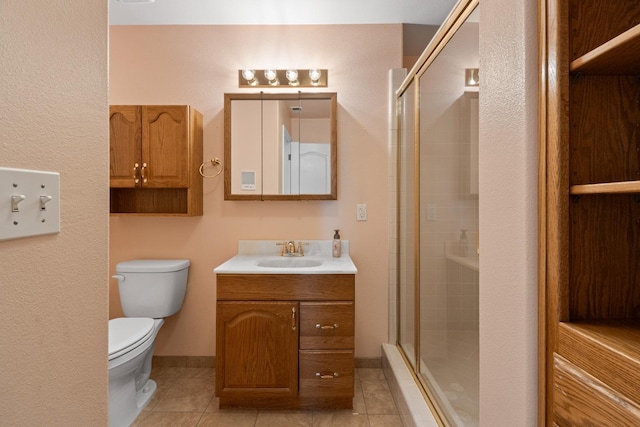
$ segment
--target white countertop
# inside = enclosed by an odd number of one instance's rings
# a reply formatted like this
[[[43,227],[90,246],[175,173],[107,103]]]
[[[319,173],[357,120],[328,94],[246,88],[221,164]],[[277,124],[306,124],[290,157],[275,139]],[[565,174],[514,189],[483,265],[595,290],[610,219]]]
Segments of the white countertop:
[[[332,257],[332,240],[299,240],[309,245],[303,245],[304,257],[284,257],[280,255],[282,247],[275,244],[284,242],[280,240],[240,240],[238,246],[238,254],[216,267],[213,271],[217,274],[353,274],[357,273],[357,269],[349,255],[349,242],[342,239],[342,252],[341,257]],[[314,260],[322,263],[318,266],[306,267],[262,267],[257,264],[267,261],[289,259],[293,262],[300,260],[306,262]]]

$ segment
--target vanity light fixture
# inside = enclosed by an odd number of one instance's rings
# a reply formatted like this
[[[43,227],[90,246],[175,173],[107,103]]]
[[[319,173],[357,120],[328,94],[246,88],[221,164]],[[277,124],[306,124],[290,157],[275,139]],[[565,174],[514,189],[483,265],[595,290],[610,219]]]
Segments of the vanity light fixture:
[[[479,80],[479,69],[477,68],[469,68],[465,69],[465,86],[470,87],[475,87],[479,86],[480,81]]]
[[[275,87],[327,87],[328,73],[328,69],[246,69],[238,70],[238,84],[240,88],[260,87],[264,88]]]

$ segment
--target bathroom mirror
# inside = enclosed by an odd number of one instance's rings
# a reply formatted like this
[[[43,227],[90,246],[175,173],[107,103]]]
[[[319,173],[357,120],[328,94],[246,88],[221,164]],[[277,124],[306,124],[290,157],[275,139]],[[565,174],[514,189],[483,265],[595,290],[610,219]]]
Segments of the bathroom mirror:
[[[336,93],[254,93],[250,94],[225,94],[224,107],[225,200],[337,200],[337,98]]]

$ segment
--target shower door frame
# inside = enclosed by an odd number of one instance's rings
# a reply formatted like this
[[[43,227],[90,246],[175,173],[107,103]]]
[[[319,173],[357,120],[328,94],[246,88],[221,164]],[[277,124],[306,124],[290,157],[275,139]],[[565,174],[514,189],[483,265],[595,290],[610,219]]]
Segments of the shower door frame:
[[[466,21],[471,14],[480,4],[480,0],[460,0],[454,7],[407,75],[397,91],[395,96],[398,125],[397,164],[397,198],[401,193],[400,183],[401,161],[400,144],[403,128],[400,124],[402,117],[401,110],[402,97],[411,86],[414,93],[414,119],[413,124],[414,142],[414,153],[413,202],[415,207],[413,220],[414,232],[414,263],[413,281],[414,285],[414,344],[414,352],[412,356],[416,366],[413,367],[401,344],[402,333],[400,320],[396,325],[396,345],[426,401],[440,425],[447,426],[451,425],[423,377],[420,374],[420,273],[420,202],[420,79],[457,31]],[[396,265],[400,267],[400,259],[402,255],[400,245],[401,236],[400,231],[401,206],[396,199],[397,235]],[[401,315],[401,303],[400,292],[401,286],[400,269],[398,267],[396,281],[396,311],[398,320]]]

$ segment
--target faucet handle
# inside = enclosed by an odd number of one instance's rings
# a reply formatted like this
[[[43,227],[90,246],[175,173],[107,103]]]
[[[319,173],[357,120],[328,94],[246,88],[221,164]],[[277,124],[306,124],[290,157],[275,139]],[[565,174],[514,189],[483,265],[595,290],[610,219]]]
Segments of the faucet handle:
[[[304,255],[303,246],[303,245],[307,245],[308,247],[309,243],[307,242],[300,242],[299,240],[297,251],[301,256]]]
[[[281,246],[283,247],[281,252],[281,256],[285,256],[287,252],[287,242],[277,242],[276,244],[277,246]]]

